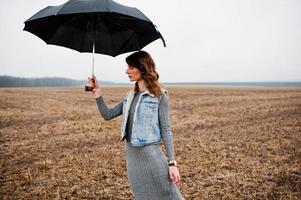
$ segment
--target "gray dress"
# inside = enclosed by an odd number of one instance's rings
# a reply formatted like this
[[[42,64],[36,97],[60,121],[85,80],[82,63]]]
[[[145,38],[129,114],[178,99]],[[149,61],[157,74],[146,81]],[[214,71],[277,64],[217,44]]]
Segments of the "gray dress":
[[[169,174],[168,160],[174,160],[174,153],[172,135],[170,124],[168,105],[168,96],[164,93],[160,101],[159,110],[159,114],[160,130],[165,130],[161,132],[167,154],[167,159],[160,147],[160,141],[152,144],[141,146],[132,146],[130,143],[130,137],[133,120],[134,110],[141,91],[135,95],[135,96],[132,102],[129,115],[128,122],[126,128],[126,139],[124,153],[125,153],[127,173],[128,178],[131,190],[135,200],[182,200],[184,199],[176,185],[171,182]],[[102,116],[107,120],[112,119],[122,114],[122,101],[110,109],[106,105],[101,95],[100,97],[96,98],[98,108]]]

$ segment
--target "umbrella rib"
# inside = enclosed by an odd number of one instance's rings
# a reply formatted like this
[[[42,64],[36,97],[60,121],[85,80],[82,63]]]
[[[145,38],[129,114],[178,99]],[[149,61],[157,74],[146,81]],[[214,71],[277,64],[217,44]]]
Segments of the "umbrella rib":
[[[103,32],[105,32],[109,34],[111,39],[111,40],[110,40],[112,44],[114,44],[112,40],[112,32],[104,25],[104,19],[103,21],[102,17],[98,17],[97,13],[94,13],[96,17],[95,24],[102,28]],[[95,26],[94,30],[96,34],[96,32],[97,28]],[[95,45],[97,44],[97,40],[95,37]],[[108,19],[109,19],[106,15],[105,13],[104,16],[104,17]],[[97,21],[101,21],[103,23],[97,23]],[[96,38],[97,33],[95,36]],[[97,51],[95,51],[96,52],[97,54]],[[96,50],[96,48],[94,49]]]
[[[86,40],[85,40],[87,32],[84,32],[82,35],[80,45],[80,47],[84,46],[86,45],[84,45]]]
[[[106,0],[106,4],[105,5],[108,12],[110,12],[110,5],[108,0]]]
[[[130,41],[133,37],[135,33],[134,31],[129,38],[128,38],[126,42],[124,42],[122,46],[121,46],[117,52],[116,56],[117,55],[121,52],[121,51]],[[140,48],[138,44],[136,39],[136,43],[139,50]]]
[[[58,30],[57,28],[56,30],[53,34],[51,38],[49,38],[49,39],[46,43],[52,42],[51,41],[57,33],[57,32],[63,28],[65,28],[62,26],[73,21],[80,17],[81,16],[76,16],[73,18],[71,19],[73,20],[67,21],[59,26]]]
[[[108,20],[112,23],[121,27],[127,30],[130,30],[128,27],[124,26],[119,23],[113,21],[113,19],[112,21],[110,17],[108,17]]]
[[[110,33],[110,39],[112,46],[116,46],[115,45],[113,38],[113,33]],[[115,49],[114,50],[115,52]]]
[[[130,31],[132,29],[127,28],[129,27],[124,26],[119,23],[115,22],[112,20],[111,20],[110,16],[112,15],[110,14],[111,15],[107,17],[108,20],[113,24],[118,25],[118,26]],[[121,48],[118,49],[120,50],[118,50],[116,55],[118,55],[118,54],[124,46],[128,43],[132,36],[130,37],[129,38],[124,44]],[[112,34],[110,34],[111,36],[111,43],[114,44],[113,39]]]
[[[62,6],[55,14],[56,17],[62,9],[68,4],[71,3],[69,1],[63,4],[62,5]]]
[[[153,25],[158,33],[159,33],[161,39],[163,43],[163,46],[166,47],[166,45],[165,40],[160,32],[155,24],[153,24]]]

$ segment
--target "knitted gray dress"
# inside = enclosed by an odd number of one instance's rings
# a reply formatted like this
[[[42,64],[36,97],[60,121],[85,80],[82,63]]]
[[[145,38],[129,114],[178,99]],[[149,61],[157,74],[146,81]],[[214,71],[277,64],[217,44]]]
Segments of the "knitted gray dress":
[[[127,173],[128,178],[131,190],[135,200],[182,200],[184,199],[176,185],[171,182],[169,174],[168,160],[174,160],[174,153],[172,135],[170,124],[168,104],[168,96],[164,93],[160,101],[159,110],[159,117],[160,127],[165,127],[164,131],[161,132],[167,154],[167,159],[160,147],[160,141],[148,145],[140,146],[132,146],[130,142],[134,112],[135,106],[139,97],[142,92],[138,92],[135,96],[130,107],[129,116],[126,128],[126,132],[125,153]],[[123,105],[121,101],[112,108],[109,109],[106,105],[102,96],[96,98],[97,105],[102,116],[107,120],[112,119],[122,114],[122,109]]]

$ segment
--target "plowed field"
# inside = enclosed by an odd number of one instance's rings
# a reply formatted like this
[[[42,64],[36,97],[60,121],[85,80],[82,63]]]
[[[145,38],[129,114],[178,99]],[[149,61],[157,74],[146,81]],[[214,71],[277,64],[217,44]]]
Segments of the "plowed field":
[[[301,88],[277,88],[183,87],[168,87],[171,124],[173,129],[175,154],[182,180],[178,186],[185,199],[301,199]],[[100,115],[93,94],[84,92],[82,88],[1,88],[0,94],[0,199],[98,199],[131,200],[132,196],[126,173],[124,151],[124,142],[119,142],[121,117],[106,122]],[[104,99],[109,107],[113,106],[125,95],[129,88],[103,88]],[[162,150],[166,153],[162,142]]]

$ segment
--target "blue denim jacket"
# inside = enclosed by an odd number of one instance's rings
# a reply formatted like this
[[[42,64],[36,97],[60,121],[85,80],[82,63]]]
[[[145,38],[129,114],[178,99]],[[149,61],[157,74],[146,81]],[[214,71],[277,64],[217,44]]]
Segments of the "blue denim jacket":
[[[159,126],[158,111],[160,99],[153,94],[146,90],[140,96],[136,105],[135,110],[133,121],[132,133],[131,138],[131,144],[134,146],[141,146],[152,143],[160,141],[161,135]],[[131,104],[134,97],[134,90],[130,90],[123,101],[123,112],[121,126],[121,141],[125,139],[125,135],[126,135],[125,131],[128,117]],[[162,93],[167,92],[165,89],[162,89]]]

